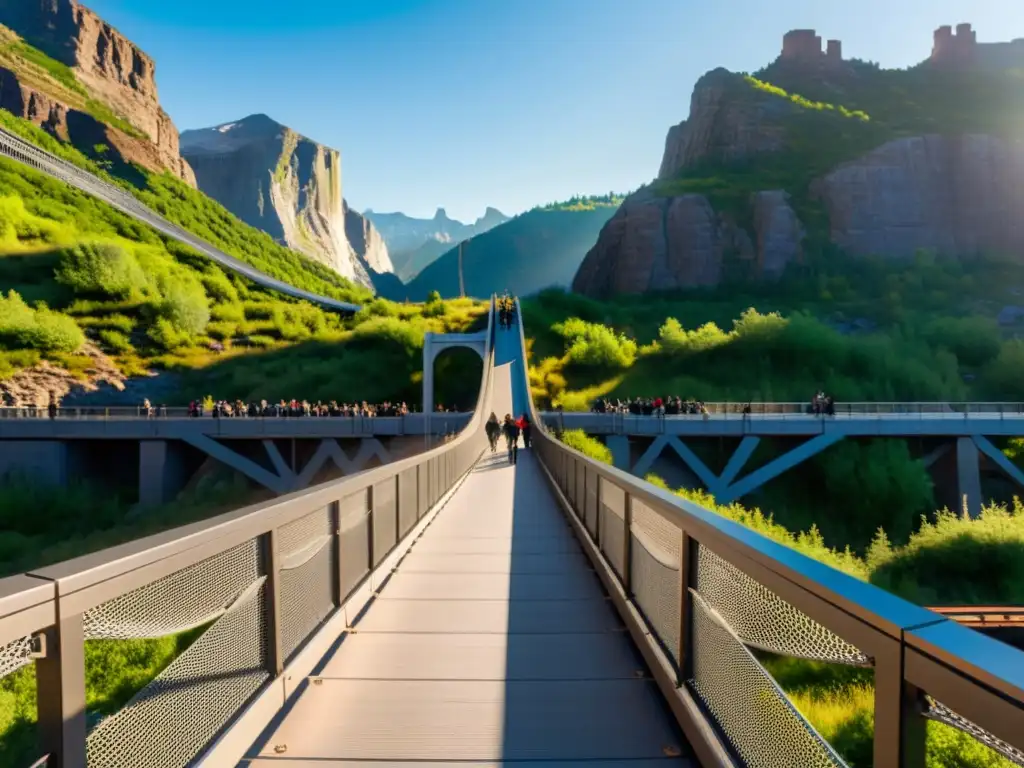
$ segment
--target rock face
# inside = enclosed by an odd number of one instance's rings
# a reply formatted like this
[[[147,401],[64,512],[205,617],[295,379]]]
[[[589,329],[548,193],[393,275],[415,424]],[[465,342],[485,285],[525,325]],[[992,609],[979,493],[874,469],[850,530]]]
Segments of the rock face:
[[[658,197],[648,188],[629,197],[602,229],[596,245],[587,253],[572,284],[574,291],[596,298],[606,298],[618,294],[640,294],[650,291],[718,285],[729,267],[736,264],[759,277],[768,278],[780,275],[789,263],[800,259],[803,231],[783,191],[758,192],[752,199],[756,240],[742,228],[715,212],[705,196],[692,194],[673,197]]]
[[[245,222],[268,233],[278,241],[319,261],[342,275],[369,287],[373,286],[367,269],[368,263],[378,271],[390,271],[390,261],[373,242],[373,238],[358,221],[346,216],[342,190],[340,153],[302,136],[264,115],[254,115],[239,121],[211,128],[184,132],[181,137],[182,152],[196,174],[200,190],[218,201]],[[364,233],[352,244],[347,234],[350,228]],[[362,260],[369,253],[370,262]]]
[[[746,159],[760,153],[783,150],[785,138],[783,119],[794,107],[788,102],[775,98],[735,98],[739,86],[749,93],[738,81],[739,76],[724,69],[716,69],[703,76],[697,83],[692,94],[689,119],[669,129],[658,179],[670,179],[682,171],[707,163],[728,163]]]
[[[387,246],[396,273],[406,284],[414,279],[419,273],[458,243],[489,231],[498,225],[508,222],[509,218],[493,207],[488,207],[484,215],[471,225],[449,218],[444,208],[439,208],[432,219],[417,219],[401,213],[378,213],[368,210],[364,214],[379,230]]]
[[[393,267],[388,252],[387,246],[380,234],[369,220],[359,212],[352,209],[345,202],[344,207],[346,237],[349,243],[361,262],[369,269],[376,273],[393,273]]]
[[[134,44],[76,0],[0,0],[0,22],[52,58],[70,67],[91,98],[105,104],[117,115],[138,131],[134,137],[108,126],[106,138],[110,146],[131,161],[139,162],[153,170],[168,170],[194,186],[195,179],[179,152],[179,135],[172,121],[160,105],[155,79],[155,63]],[[17,99],[6,92],[16,88],[22,92],[22,102],[29,104],[17,115],[36,120],[42,114],[41,101],[61,101],[45,94],[45,90],[18,81],[17,74],[7,71],[4,89],[5,103],[16,104]],[[81,112],[80,121],[89,116],[78,105],[58,103],[46,117],[54,127],[69,121],[56,113]]]
[[[832,241],[855,255],[911,256],[920,248],[947,255],[970,256],[981,252],[1024,253],[1024,221],[1019,213],[1024,209],[1024,142],[1010,143],[988,135],[949,137],[934,135],[894,140],[856,160],[839,167],[815,184],[813,189],[825,203],[831,223]]]

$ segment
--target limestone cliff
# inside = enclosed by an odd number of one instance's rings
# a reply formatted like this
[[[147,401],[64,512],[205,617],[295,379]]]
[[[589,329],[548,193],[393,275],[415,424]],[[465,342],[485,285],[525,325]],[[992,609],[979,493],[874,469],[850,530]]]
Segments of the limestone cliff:
[[[195,178],[180,155],[178,130],[161,106],[156,85],[154,62],[139,48],[77,0],[0,0],[0,23],[5,26],[0,64],[4,108],[44,126],[63,138],[88,151],[98,142],[107,145],[125,162],[136,162],[154,171],[168,170],[194,186]],[[56,66],[41,66],[36,56],[28,55],[11,32],[50,58]]]
[[[196,173],[200,190],[218,201],[245,222],[265,231],[279,241],[323,263],[342,275],[369,287],[373,286],[366,266],[379,271],[390,271],[390,261],[364,230],[363,239],[351,244],[347,231],[363,226],[346,215],[346,206],[343,198],[340,153],[304,137],[264,115],[254,115],[239,121],[207,129],[186,131],[181,136],[182,153]]]

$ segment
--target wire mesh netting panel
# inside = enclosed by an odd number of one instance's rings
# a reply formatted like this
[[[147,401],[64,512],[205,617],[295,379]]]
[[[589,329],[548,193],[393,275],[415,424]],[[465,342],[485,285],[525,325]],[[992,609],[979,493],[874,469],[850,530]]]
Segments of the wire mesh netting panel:
[[[370,519],[369,494],[367,489],[339,500],[339,547],[340,593],[343,601],[370,571]]]
[[[413,467],[402,472],[399,476],[399,538],[404,537],[414,526],[417,520],[417,484],[416,469]]]
[[[654,633],[677,663],[679,650],[681,594],[680,572],[682,533],[680,529],[651,510],[637,499],[632,499],[631,549],[631,587],[636,602]]]
[[[90,733],[87,740],[88,765],[92,768],[185,768],[246,703],[269,677],[266,668],[267,627],[265,608],[264,581],[261,577],[194,643],[156,678],[116,713],[102,720]]]
[[[925,696],[926,708],[923,715],[929,719],[944,723],[971,736],[982,744],[1000,754],[1016,765],[1024,767],[1024,752],[1017,748],[998,738],[973,722],[961,716],[951,709],[929,696]]]
[[[855,666],[870,666],[871,660],[857,648],[806,615],[706,547],[700,545],[697,557],[696,588],[703,598],[747,645],[788,656]]]
[[[261,575],[259,540],[253,539],[102,604],[86,612],[83,618],[86,639],[122,639],[155,638],[183,632],[206,624],[223,614],[227,607]]]
[[[396,485],[394,477],[373,486],[373,554],[374,558],[373,567],[376,567],[393,548],[397,542],[396,497]]]
[[[31,663],[33,646],[32,638],[25,636],[0,647],[0,679]]]
[[[596,471],[589,467],[585,467],[585,497],[584,506],[586,527],[592,538],[596,541],[598,533],[598,483],[599,477]]]
[[[280,568],[281,645],[285,658],[289,658],[299,646],[322,622],[334,609],[333,578],[336,568],[331,513],[329,508],[324,508],[283,526],[278,533],[278,544]]]
[[[781,766],[805,768],[834,768],[846,765],[794,708],[784,693],[709,604],[692,589],[692,640],[693,676],[689,684],[748,768],[777,768]]]
[[[601,550],[622,582],[624,576],[625,506],[625,493],[622,489],[605,479],[601,479]]]

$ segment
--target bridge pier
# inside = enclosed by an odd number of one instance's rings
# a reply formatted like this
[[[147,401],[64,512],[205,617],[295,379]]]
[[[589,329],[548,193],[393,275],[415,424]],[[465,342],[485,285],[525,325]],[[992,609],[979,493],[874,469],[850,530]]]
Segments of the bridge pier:
[[[980,455],[978,446],[972,437],[957,437],[952,446],[953,450],[948,451],[937,459],[933,465],[935,472],[936,486],[936,501],[941,505],[958,514],[965,512],[971,517],[979,517],[983,502],[981,486]]]
[[[5,440],[0,442],[0,477],[11,475],[20,475],[50,486],[65,487],[75,472],[75,455],[71,446],[64,440]]]
[[[144,440],[139,442],[139,466],[138,495],[140,506],[158,506],[172,501],[185,486],[190,473],[187,466],[186,447],[178,441],[158,440]]]
[[[625,472],[631,472],[632,468],[631,449],[629,437],[625,435],[611,435],[606,438],[606,447],[610,450],[613,460],[613,466]]]

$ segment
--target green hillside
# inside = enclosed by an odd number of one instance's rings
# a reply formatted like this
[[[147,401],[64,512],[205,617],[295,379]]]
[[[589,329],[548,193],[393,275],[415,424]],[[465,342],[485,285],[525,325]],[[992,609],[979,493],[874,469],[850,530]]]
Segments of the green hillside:
[[[517,295],[529,295],[550,286],[568,286],[587,252],[596,242],[601,228],[614,213],[618,205],[585,203],[579,197],[573,201],[533,209],[463,244],[463,269],[466,295],[480,297],[507,290]],[[396,295],[393,288],[381,288],[382,295],[399,300],[423,301],[431,291],[437,290],[444,297],[459,295],[458,252],[457,246],[434,261]]]
[[[126,377],[150,370],[172,370],[182,375],[182,390],[174,400],[178,405],[213,392],[217,397],[367,399],[401,398],[417,402],[418,345],[425,330],[463,330],[479,320],[484,305],[467,303],[449,305],[427,318],[421,307],[372,302],[371,294],[237,220],[216,203],[172,178],[140,172],[145,186],[122,185],[162,215],[231,254],[299,287],[368,306],[352,319],[262,289],[89,196],[15,162],[0,159],[0,282],[5,292],[0,304],[0,381],[46,358],[85,380],[101,363],[113,363]],[[0,125],[103,177],[105,171],[80,153],[24,121],[0,111]]]

